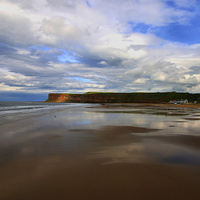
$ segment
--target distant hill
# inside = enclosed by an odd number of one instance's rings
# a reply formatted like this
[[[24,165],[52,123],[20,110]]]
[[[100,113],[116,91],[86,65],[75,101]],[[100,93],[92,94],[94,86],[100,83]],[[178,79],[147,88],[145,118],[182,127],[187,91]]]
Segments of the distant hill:
[[[70,94],[54,93],[50,93],[46,102],[60,102],[81,103],[167,103],[172,100],[176,100],[187,99],[189,102],[200,101],[200,93],[191,94],[191,93],[168,92],[147,93],[138,92],[134,93],[120,93],[100,92],[86,92],[88,93],[80,94]]]

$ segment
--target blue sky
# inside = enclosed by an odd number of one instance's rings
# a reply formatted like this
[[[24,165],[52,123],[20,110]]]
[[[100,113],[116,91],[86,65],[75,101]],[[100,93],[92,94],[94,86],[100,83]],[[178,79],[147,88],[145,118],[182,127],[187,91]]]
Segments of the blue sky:
[[[0,0],[0,100],[45,100],[50,92],[71,93],[82,93],[90,91],[121,92],[158,92],[175,91],[196,93],[200,91],[200,76],[199,72],[200,64],[200,0],[112,0],[108,1],[103,0]]]

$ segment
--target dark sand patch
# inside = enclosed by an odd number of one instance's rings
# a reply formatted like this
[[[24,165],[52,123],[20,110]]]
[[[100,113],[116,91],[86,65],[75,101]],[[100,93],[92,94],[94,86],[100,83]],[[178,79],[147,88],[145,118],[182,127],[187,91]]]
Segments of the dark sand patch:
[[[91,132],[96,134],[107,135],[115,136],[120,135],[124,136],[128,134],[135,133],[146,133],[158,131],[161,129],[153,129],[141,127],[129,126],[103,126],[102,128],[98,129],[70,129],[70,131],[75,132],[84,132],[91,133]]]
[[[186,120],[200,120],[200,118],[183,118]]]
[[[101,138],[102,138],[106,141],[108,145],[112,146],[113,145],[126,144],[132,142],[139,142],[137,141],[141,139],[138,137],[136,137],[132,134],[137,133],[145,133],[156,132],[160,130],[161,129],[152,129],[140,127],[128,126],[105,126],[100,129],[96,131],[97,135]]]
[[[118,111],[109,111],[105,110],[107,111],[93,111],[96,113],[118,113],[131,114],[146,114],[146,112],[140,111],[123,111],[125,110],[121,111],[117,110]]]
[[[117,145],[130,143],[131,142],[138,142],[142,139],[141,138],[134,135],[134,133],[145,133],[156,132],[160,130],[161,129],[153,129],[141,127],[129,126],[103,126],[102,128],[98,129],[72,129],[69,131],[80,133],[86,134],[84,133],[90,134],[95,137],[93,142],[95,141],[97,147],[100,144],[101,147]]]
[[[147,108],[151,107],[153,106],[148,104],[144,104],[140,103],[142,104],[130,103],[117,104],[113,103],[109,103],[107,104],[101,104],[101,107],[104,108],[111,108],[109,109],[116,108],[142,108],[149,109]]]
[[[121,108],[119,107],[124,108],[143,108],[148,109],[149,107],[152,108],[164,108],[171,109],[175,108],[173,109],[182,108],[180,109],[185,108],[200,108],[200,104],[176,104],[178,105],[173,104],[163,103],[164,104],[160,103],[161,104],[155,103],[121,103],[123,104],[117,103],[119,104],[115,103],[108,103],[106,104],[101,104],[101,107],[106,108]]]
[[[157,131],[160,129],[153,129],[140,127],[130,126],[105,126],[99,131],[105,134],[110,133],[108,134],[114,135],[112,134],[117,135],[125,134],[136,133],[147,133]]]
[[[184,123],[188,121],[174,121],[172,122],[179,123]]]
[[[173,116],[183,116],[188,115],[190,114],[184,113],[175,113],[161,112],[155,112],[153,113],[148,113],[146,114],[160,115]]]
[[[166,107],[170,107],[183,108],[200,108],[200,104],[151,104],[154,105]]]
[[[92,129],[71,129],[68,131],[75,132],[81,132],[86,133],[84,132],[90,133],[95,131]]]
[[[172,116],[181,116],[190,115],[187,113],[177,113],[161,112],[149,112],[145,111],[147,112],[143,111],[124,111],[126,110],[118,111],[120,110],[113,111],[115,110],[110,111],[106,110],[107,111],[93,111],[91,112],[100,113],[110,113],[125,114],[142,114],[153,115],[157,115]]]

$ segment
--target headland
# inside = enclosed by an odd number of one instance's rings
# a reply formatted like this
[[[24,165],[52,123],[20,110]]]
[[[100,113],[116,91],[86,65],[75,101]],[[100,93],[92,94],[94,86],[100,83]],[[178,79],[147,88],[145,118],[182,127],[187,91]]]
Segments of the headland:
[[[167,103],[171,101],[179,101],[184,103],[185,100],[188,103],[199,103],[200,101],[200,93],[196,93],[194,94],[190,93],[168,92],[145,93],[140,92],[130,93],[115,93],[107,92],[109,93],[103,92],[86,92],[88,93],[80,94],[58,93],[50,93],[46,102],[57,102],[78,103]]]

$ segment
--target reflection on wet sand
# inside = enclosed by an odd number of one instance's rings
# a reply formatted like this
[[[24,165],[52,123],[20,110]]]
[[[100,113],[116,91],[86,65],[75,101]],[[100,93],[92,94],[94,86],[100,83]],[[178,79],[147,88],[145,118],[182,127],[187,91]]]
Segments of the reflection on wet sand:
[[[103,164],[126,163],[153,163],[157,162],[162,163],[179,164],[196,165],[200,165],[200,155],[198,150],[191,149],[184,146],[179,145],[175,144],[171,144],[157,141],[158,140],[151,140],[153,139],[147,140],[140,142],[140,144],[136,143],[126,144],[128,145],[110,147],[104,148],[104,149],[94,153],[91,157],[94,159],[99,158],[107,158],[111,161],[107,162],[103,163]]]
[[[89,200],[116,199],[135,199],[139,200],[150,199],[154,200],[167,199],[186,200],[190,199],[195,200],[200,198],[199,186],[200,182],[200,135],[199,130],[200,120],[189,120],[199,118],[199,110],[195,108],[182,108],[142,105],[129,105],[125,104],[106,106],[89,106],[84,104],[76,108],[57,111],[22,119],[1,125],[0,144],[0,200],[21,200],[25,199],[32,200],[38,199],[47,200],[55,199],[64,200],[76,200],[85,199]],[[139,108],[140,112],[131,112]],[[171,112],[175,114],[164,115]],[[154,114],[163,112],[166,114]],[[187,113],[187,117],[182,115]]]

